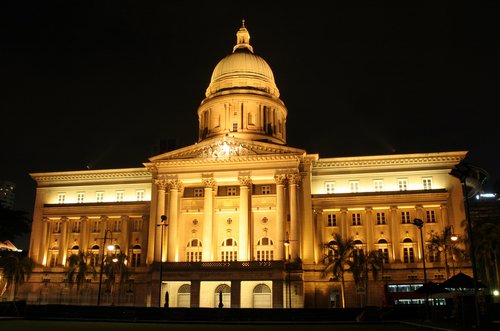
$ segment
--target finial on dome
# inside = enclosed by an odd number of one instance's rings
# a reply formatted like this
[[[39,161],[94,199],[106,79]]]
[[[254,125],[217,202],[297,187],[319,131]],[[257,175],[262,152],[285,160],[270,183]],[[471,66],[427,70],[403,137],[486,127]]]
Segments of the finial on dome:
[[[253,48],[250,44],[250,36],[248,31],[245,26],[245,19],[242,19],[242,26],[238,31],[236,34],[237,38],[237,42],[236,44],[233,48],[233,54],[236,50],[241,49],[248,49],[249,51],[253,53]]]

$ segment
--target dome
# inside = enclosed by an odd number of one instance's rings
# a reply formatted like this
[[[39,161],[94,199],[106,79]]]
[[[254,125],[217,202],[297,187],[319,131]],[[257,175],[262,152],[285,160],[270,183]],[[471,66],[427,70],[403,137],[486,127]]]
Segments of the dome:
[[[273,73],[267,62],[259,56],[253,53],[253,48],[250,44],[250,35],[244,25],[244,20],[242,26],[237,33],[237,43],[233,49],[233,53],[222,59],[216,66],[212,74],[210,84],[206,91],[206,98],[211,97],[223,92],[240,89],[247,89],[259,91],[269,94],[275,97],[279,97],[279,92],[276,86]]]

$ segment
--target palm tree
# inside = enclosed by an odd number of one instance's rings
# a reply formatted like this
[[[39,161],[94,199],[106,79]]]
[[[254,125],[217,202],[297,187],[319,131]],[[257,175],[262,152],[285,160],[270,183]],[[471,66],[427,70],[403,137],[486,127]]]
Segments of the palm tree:
[[[462,241],[456,240],[452,240],[453,231],[451,226],[446,226],[441,234],[432,234],[429,245],[428,244],[429,253],[433,254],[439,257],[442,252],[444,257],[446,276],[447,279],[450,278],[450,270],[449,259],[450,257],[454,266],[455,260],[460,260],[465,254],[465,250],[459,247],[458,244]]]
[[[6,287],[11,288],[11,300],[15,302],[19,287],[23,285],[30,277],[32,273],[33,269],[35,265],[34,261],[28,256],[22,256],[16,252],[10,252],[7,256],[3,257],[1,261],[0,268],[2,268],[2,278],[5,278],[6,282]]]
[[[365,290],[365,305],[368,301],[368,287],[369,275],[371,271],[373,280],[378,280],[378,276],[379,272],[383,267],[383,257],[382,253],[377,250],[373,250],[366,254],[365,255],[364,250],[360,249],[354,249],[352,256],[352,263],[351,267],[348,271],[352,272],[355,284],[359,287],[363,287]]]
[[[480,258],[482,262],[483,272],[487,282],[491,288],[498,288],[500,285],[500,272],[499,264],[500,246],[498,239],[500,236],[500,226],[493,223],[487,222],[474,227],[474,237],[476,242],[475,247],[475,253],[476,257]],[[496,286],[492,286],[491,275],[494,275]],[[494,271],[491,270],[492,266]]]
[[[86,280],[86,276],[90,274],[94,277],[96,276],[96,271],[93,265],[89,264],[87,261],[90,253],[85,254],[85,253],[79,250],[78,254],[72,254],[68,259],[68,263],[67,278],[70,288],[76,283],[77,294],[80,294],[80,290],[84,285]]]
[[[111,304],[112,305],[114,304],[115,288],[117,281],[119,287],[118,289],[119,293],[121,289],[121,285],[127,282],[129,274],[127,266],[127,256],[121,252],[112,256],[107,256],[105,259],[104,269],[103,271],[106,276],[105,282],[106,290],[110,292]]]
[[[341,296],[342,308],[345,308],[345,285],[344,274],[352,264],[351,258],[354,250],[354,241],[352,237],[345,239],[339,234],[335,232],[333,240],[323,246],[328,250],[328,254],[323,259],[323,263],[327,265],[323,271],[324,275],[332,274],[333,278],[331,279],[341,282]]]

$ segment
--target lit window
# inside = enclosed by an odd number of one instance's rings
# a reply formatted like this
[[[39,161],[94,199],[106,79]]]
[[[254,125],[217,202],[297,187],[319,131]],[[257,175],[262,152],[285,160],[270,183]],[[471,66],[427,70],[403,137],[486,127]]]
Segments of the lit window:
[[[237,261],[237,252],[238,246],[237,248],[237,243],[234,239],[230,238],[228,238],[222,242],[221,253],[221,261]]]
[[[237,188],[235,187],[227,187],[227,195],[230,196],[236,196],[237,194]]]
[[[144,190],[137,190],[136,193],[136,200],[139,201],[144,201]]]
[[[258,241],[257,246],[256,255],[256,259],[259,261],[270,261],[274,260],[274,251],[273,242],[270,238],[266,237],[265,237]]]
[[[337,221],[336,214],[327,214],[327,226],[329,227],[333,226],[337,226]]]
[[[410,216],[410,212],[406,211],[402,211],[404,212],[401,212],[402,220],[402,224],[410,224],[411,219]]]
[[[386,217],[384,212],[378,212],[377,215],[377,225],[381,225],[386,224]]]
[[[406,191],[408,187],[408,180],[406,179],[398,179],[398,186],[400,191]]]
[[[201,262],[202,260],[202,244],[200,240],[196,239],[192,239],[188,244],[186,251],[186,261],[189,262]]]
[[[103,202],[104,198],[104,192],[96,192],[96,201],[99,202]]]
[[[84,192],[80,192],[78,193],[77,194],[77,203],[83,203],[84,201],[85,194]]]
[[[422,182],[423,188],[424,190],[428,190],[432,189],[432,179],[430,178],[422,178]]]
[[[335,182],[325,182],[325,191],[327,194],[334,193],[335,187]]]
[[[434,223],[436,222],[436,218],[435,211],[433,210],[427,210],[426,213],[426,219],[427,223]]]
[[[357,213],[353,213],[352,216],[352,225],[361,225],[361,214]]]
[[[122,191],[116,191],[116,201],[119,202],[123,202],[124,196],[124,192]]]
[[[66,195],[65,193],[59,193],[58,196],[58,203],[60,204],[64,204]]]
[[[374,180],[373,182],[374,186],[374,190],[377,192],[379,192],[383,191],[383,180]]]
[[[358,193],[359,191],[359,181],[351,181],[349,182],[350,186],[350,189],[351,193]]]
[[[267,185],[263,185],[262,187],[261,185],[261,194],[265,195],[266,194],[271,194],[271,186]]]

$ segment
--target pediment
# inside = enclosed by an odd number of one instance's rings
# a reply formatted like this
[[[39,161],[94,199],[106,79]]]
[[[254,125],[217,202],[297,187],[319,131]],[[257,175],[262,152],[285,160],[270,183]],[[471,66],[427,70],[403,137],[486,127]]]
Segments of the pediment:
[[[241,157],[282,154],[283,155],[302,155],[306,152],[301,149],[275,144],[249,140],[240,139],[226,136],[211,139],[182,148],[152,157],[149,160],[153,162],[157,161],[168,160],[191,159],[221,159],[237,157]]]

